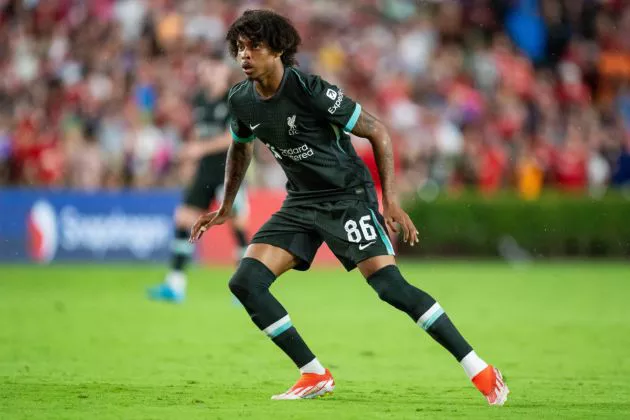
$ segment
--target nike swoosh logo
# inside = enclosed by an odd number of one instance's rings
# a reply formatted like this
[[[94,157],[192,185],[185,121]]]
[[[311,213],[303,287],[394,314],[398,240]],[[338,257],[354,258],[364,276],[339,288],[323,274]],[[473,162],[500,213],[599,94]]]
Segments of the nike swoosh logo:
[[[370,242],[366,244],[361,244],[358,246],[359,250],[363,250],[367,248],[373,244],[375,243],[375,241],[371,241],[373,242]]]
[[[258,124],[253,126],[250,124],[249,126],[251,130],[253,130],[257,128],[257,127],[261,125],[261,123]]]

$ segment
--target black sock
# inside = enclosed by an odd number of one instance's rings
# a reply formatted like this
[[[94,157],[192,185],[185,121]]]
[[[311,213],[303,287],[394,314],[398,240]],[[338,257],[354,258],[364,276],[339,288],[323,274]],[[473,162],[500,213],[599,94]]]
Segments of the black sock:
[[[176,227],[175,236],[173,240],[171,249],[172,253],[171,264],[171,269],[177,271],[183,271],[194,251],[194,245],[188,242],[189,233],[187,229]]]
[[[460,362],[472,349],[452,323],[439,304],[430,295],[410,284],[403,278],[398,268],[394,265],[389,265],[372,274],[367,280],[378,294],[380,298],[406,313]]]
[[[236,227],[234,227],[233,230],[234,236],[237,242],[237,245],[241,248],[245,248],[248,244],[246,234],[244,230]]]
[[[298,368],[299,368],[316,358],[291,323],[290,317],[284,308],[270,292],[269,288],[277,277],[263,264],[254,258],[244,258],[229,282],[230,291],[238,298],[249,314],[253,322],[279,347],[291,358]]]
[[[426,331],[431,337],[450,352],[456,359],[459,362],[468,354],[472,351],[472,348],[455,327],[446,313],[443,313]]]
[[[295,327],[292,326],[284,332],[271,340],[281,349],[282,349],[287,356],[289,356],[296,366],[300,368],[315,359],[315,355],[313,354],[297,331]]]

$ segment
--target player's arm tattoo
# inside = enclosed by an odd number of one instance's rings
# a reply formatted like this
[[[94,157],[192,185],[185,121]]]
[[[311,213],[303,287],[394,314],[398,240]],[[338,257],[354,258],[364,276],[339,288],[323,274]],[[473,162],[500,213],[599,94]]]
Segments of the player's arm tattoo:
[[[232,205],[252,159],[254,146],[253,142],[245,143],[232,142],[229,148],[226,163],[224,186],[225,192],[223,206],[231,209]]]
[[[395,202],[397,194],[395,189],[394,168],[394,159],[391,139],[384,124],[375,117],[365,110],[362,111],[352,133],[360,137],[367,138],[372,145],[383,191],[383,198],[385,202]]]
[[[375,134],[377,124],[381,124],[379,120],[364,109],[361,112],[353,130],[352,129],[352,133],[360,137],[369,138]]]

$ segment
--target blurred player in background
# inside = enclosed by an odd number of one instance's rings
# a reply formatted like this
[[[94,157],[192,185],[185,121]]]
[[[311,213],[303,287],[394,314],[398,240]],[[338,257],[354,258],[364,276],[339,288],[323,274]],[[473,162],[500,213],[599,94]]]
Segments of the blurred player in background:
[[[288,195],[282,206],[255,235],[229,284],[231,290],[248,312],[252,320],[299,368],[301,375],[296,384],[272,399],[288,400],[319,397],[332,392],[335,386],[333,377],[314,355],[294,326],[286,310],[268,289],[276,278],[290,269],[308,270],[319,247],[325,242],[348,271],[357,268],[382,300],[405,313],[454,357],[490,405],[503,405],[509,392],[498,370],[481,359],[453,324],[439,303],[431,296],[408,282],[397,267],[392,246],[386,228],[397,232],[399,224],[407,243],[418,243],[418,232],[407,213],[399,206],[394,175],[394,161],[391,140],[385,126],[340,89],[317,76],[306,74],[295,68],[295,56],[300,40],[299,34],[286,18],[267,10],[246,11],[230,28],[227,37],[231,51],[248,78],[231,88],[228,97],[231,119],[230,127],[234,141],[228,153],[224,202],[219,210],[202,216],[192,228],[191,241],[195,241],[210,227],[229,220],[232,206],[253,154],[253,142],[256,137],[269,148],[287,176]],[[373,179],[352,145],[348,133],[370,140],[380,174],[383,196],[383,211],[381,215]],[[326,302],[312,302],[322,311],[326,311]]]
[[[172,248],[171,271],[167,274],[163,283],[149,289],[149,295],[152,299],[178,302],[185,298],[187,280],[184,270],[194,252],[194,245],[187,240],[190,234],[190,229],[198,218],[207,211],[212,201],[222,202],[223,186],[227,153],[231,141],[231,137],[227,128],[229,122],[227,96],[230,83],[231,69],[218,58],[207,60],[200,65],[199,73],[200,87],[192,99],[194,126],[191,136],[182,153],[182,159],[198,161],[195,175],[185,192],[183,203],[177,207],[174,215],[175,233]],[[247,246],[246,227],[249,209],[246,190],[244,185],[239,190],[234,201],[230,220],[237,245],[236,259],[240,260]]]

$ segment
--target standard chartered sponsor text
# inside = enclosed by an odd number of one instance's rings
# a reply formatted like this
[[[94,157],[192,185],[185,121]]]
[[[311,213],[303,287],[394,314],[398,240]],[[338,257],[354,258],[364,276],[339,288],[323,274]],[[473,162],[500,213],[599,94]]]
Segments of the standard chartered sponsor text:
[[[300,161],[314,155],[314,151],[307,144],[303,144],[302,146],[294,148],[286,149],[282,149],[278,148],[282,156],[286,156],[295,161]]]

